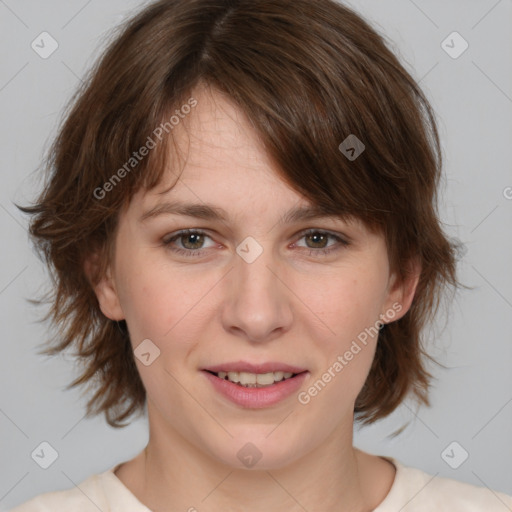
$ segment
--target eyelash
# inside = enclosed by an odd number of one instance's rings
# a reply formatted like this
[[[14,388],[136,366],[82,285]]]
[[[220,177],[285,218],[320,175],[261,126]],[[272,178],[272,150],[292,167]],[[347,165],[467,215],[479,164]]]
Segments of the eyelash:
[[[309,235],[316,234],[327,236],[336,240],[339,244],[326,249],[324,248],[315,249],[309,248],[309,256],[327,256],[334,252],[350,245],[350,243],[338,235],[330,232],[316,229],[310,229],[300,233],[299,240]],[[172,252],[189,257],[199,257],[203,255],[204,250],[200,249],[194,250],[171,247],[171,244],[175,241],[186,235],[202,235],[211,238],[206,232],[198,229],[189,229],[178,232],[169,239],[163,241],[164,246],[168,247]]]

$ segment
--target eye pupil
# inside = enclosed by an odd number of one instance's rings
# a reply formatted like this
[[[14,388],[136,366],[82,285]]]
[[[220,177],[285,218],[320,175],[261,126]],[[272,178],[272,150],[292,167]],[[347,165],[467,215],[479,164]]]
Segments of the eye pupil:
[[[203,241],[202,239],[203,235],[195,233],[189,233],[191,234],[186,234],[182,235],[184,241],[183,246],[189,249],[196,249],[201,247]],[[189,239],[194,240],[189,245],[188,241]],[[191,245],[191,247],[187,246]]]
[[[326,241],[327,239],[326,235],[319,233],[314,233],[307,235],[308,240],[309,239],[313,239],[313,244],[321,244],[321,248],[325,247],[325,243],[321,243]]]

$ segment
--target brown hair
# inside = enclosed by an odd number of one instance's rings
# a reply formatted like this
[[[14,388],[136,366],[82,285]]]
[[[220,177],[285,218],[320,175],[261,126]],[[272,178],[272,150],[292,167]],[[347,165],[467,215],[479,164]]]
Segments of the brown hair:
[[[426,353],[419,333],[438,308],[442,290],[447,284],[456,285],[454,249],[441,230],[437,210],[437,190],[441,173],[441,153],[434,114],[422,91],[374,29],[347,7],[330,0],[164,0],[151,4],[126,24],[91,71],[72,103],[47,159],[48,180],[36,204],[19,209],[31,214],[30,235],[51,271],[53,286],[47,298],[52,306],[46,316],[59,328],[59,338],[41,353],[53,355],[73,346],[84,371],[68,388],[88,383],[97,390],[87,403],[87,416],[104,412],[109,425],[123,428],[121,421],[144,409],[146,394],[136,366],[125,322],[116,323],[103,315],[90,282],[84,272],[84,262],[94,253],[99,254],[95,280],[104,273],[110,260],[119,212],[141,188],[147,191],[159,183],[169,159],[172,134],[169,118],[180,106],[189,103],[195,87],[203,83],[228,96],[248,116],[285,181],[325,212],[360,218],[368,227],[385,235],[391,268],[404,280],[412,257],[421,263],[421,275],[412,306],[403,318],[382,327],[373,366],[355,405],[356,418],[367,424],[392,412],[410,391],[420,403],[428,404],[429,374],[425,366]],[[125,166],[136,150],[148,144],[158,127],[166,126],[166,136],[132,169]],[[337,148],[352,133],[365,144],[365,151],[353,161]]]

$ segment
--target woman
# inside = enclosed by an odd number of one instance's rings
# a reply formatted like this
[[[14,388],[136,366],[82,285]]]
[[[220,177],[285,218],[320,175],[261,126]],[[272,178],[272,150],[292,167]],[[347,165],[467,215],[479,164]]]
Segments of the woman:
[[[512,498],[490,490],[427,475],[396,460],[366,453],[352,446],[353,421],[371,423],[390,414],[409,395],[427,405],[429,378],[421,345],[422,327],[434,315],[444,288],[456,286],[454,251],[439,225],[435,200],[441,169],[438,134],[432,110],[420,89],[370,26],[351,10],[329,0],[253,0],[249,1],[165,0],[150,5],[130,22],[101,59],[80,92],[52,149],[52,175],[36,206],[21,208],[32,215],[31,234],[56,277],[50,318],[62,326],[62,338],[46,352],[52,355],[72,346],[86,369],[72,385],[91,384],[97,389],[87,406],[89,415],[104,413],[110,426],[123,427],[123,421],[147,407],[151,440],[138,456],[90,478],[75,489],[41,495],[16,508],[15,512],[42,510],[179,510],[318,511],[499,510],[512,506]]]

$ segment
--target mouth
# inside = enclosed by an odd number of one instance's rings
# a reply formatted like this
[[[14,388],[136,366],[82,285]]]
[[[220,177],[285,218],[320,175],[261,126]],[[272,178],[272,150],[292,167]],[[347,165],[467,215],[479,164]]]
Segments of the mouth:
[[[295,378],[299,374],[304,372],[297,373],[280,371],[273,372],[259,373],[244,372],[230,371],[229,372],[223,371],[215,372],[208,370],[204,370],[222,380],[225,380],[244,388],[263,388],[271,386],[279,382]]]
[[[214,391],[241,407],[255,409],[273,406],[293,396],[304,384],[308,380],[309,373],[307,369],[282,363],[270,363],[256,364],[240,361],[238,362],[226,363],[202,369],[202,373],[206,376]]]

